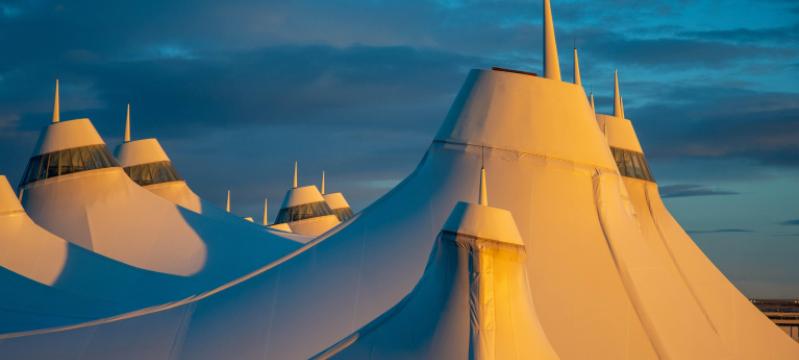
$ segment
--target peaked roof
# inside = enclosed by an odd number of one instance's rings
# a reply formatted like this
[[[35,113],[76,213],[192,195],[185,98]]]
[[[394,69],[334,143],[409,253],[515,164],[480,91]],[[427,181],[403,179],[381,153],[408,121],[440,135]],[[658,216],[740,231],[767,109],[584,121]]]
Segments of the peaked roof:
[[[92,145],[105,145],[105,143],[88,118],[56,122],[48,125],[41,133],[34,150],[34,155],[38,155],[62,150]]]

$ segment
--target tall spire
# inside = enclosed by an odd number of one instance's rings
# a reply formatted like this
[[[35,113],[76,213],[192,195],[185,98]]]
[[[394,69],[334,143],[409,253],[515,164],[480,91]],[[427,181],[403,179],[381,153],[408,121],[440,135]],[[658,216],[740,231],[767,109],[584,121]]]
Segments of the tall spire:
[[[60,120],[60,107],[59,86],[59,80],[57,79],[56,78],[55,87],[54,105],[53,110],[52,123],[58,123]]]
[[[125,126],[124,139],[124,143],[127,143],[131,141],[130,120],[130,105],[128,102],[127,106],[126,119]]]
[[[479,190],[479,205],[486,206],[488,206],[487,194],[486,171],[484,167],[481,167],[480,189]]]
[[[230,213],[231,211],[231,199],[230,190],[227,190],[226,210],[226,212]]]
[[[543,38],[544,48],[544,76],[549,79],[561,81],[561,79],[555,34],[550,4],[550,0],[544,0],[544,34]]]
[[[581,79],[579,64],[578,55],[578,51],[576,47],[574,47],[573,52],[573,66],[574,80],[574,84],[579,85],[577,86],[582,86]]]
[[[322,171],[321,188],[321,194],[324,195],[325,193],[325,171]]]
[[[263,226],[269,225],[269,219],[267,215],[269,212],[269,199],[265,198],[264,199],[264,218],[262,222],[265,225]]]
[[[594,96],[592,91],[591,91],[589,96],[590,98],[590,105],[593,112],[596,112],[595,105]]]
[[[292,186],[295,190],[298,186],[298,163],[299,162],[295,161],[294,168],[293,181]]]
[[[620,94],[618,74],[617,69],[614,73],[614,116],[622,118],[625,118],[623,105],[622,98]]]

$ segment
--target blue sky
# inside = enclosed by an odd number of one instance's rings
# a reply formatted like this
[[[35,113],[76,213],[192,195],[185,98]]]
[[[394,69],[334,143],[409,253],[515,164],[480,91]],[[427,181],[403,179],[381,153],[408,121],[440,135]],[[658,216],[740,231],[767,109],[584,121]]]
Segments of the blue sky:
[[[232,189],[234,213],[258,218],[263,196],[273,201],[272,217],[290,181],[293,160],[300,160],[300,183],[318,182],[321,170],[327,170],[328,190],[345,192],[356,208],[363,208],[407,175],[419,161],[469,69],[496,65],[541,72],[541,1],[423,1],[341,0],[259,1],[252,0],[102,1],[28,1],[0,1],[0,40],[5,50],[0,58],[0,171],[16,183],[27,161],[39,130],[49,122],[54,77],[62,80],[62,118],[90,117],[112,148],[121,139],[126,102],[132,102],[133,138],[158,137],[183,175],[201,196],[222,205],[226,189]],[[610,111],[612,70],[619,68],[626,113],[634,122],[668,206],[710,257],[751,296],[799,296],[799,286],[785,286],[799,277],[794,265],[799,249],[799,86],[799,4],[791,0],[752,1],[620,0],[582,1],[554,0],[553,8],[564,77],[571,79],[571,43],[580,47],[583,84],[595,92],[599,111]]]

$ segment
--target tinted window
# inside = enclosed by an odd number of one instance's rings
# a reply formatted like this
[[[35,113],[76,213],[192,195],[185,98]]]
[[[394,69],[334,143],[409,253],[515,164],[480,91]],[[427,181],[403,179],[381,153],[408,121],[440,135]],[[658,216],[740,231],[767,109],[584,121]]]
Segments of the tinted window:
[[[316,217],[333,214],[326,202],[321,201],[312,203],[300,205],[288,208],[284,208],[280,210],[275,221],[275,224],[285,223]]]
[[[124,168],[125,171],[133,181],[142,186],[180,180],[182,179],[172,165],[170,161],[163,161],[159,162],[149,163]]]
[[[354,215],[353,211],[348,207],[343,208],[333,209],[332,212],[338,217],[341,222],[345,221],[353,217]]]
[[[654,181],[646,159],[642,153],[611,147],[611,150],[621,175],[623,176],[636,178],[650,181]]]
[[[89,170],[119,166],[104,144],[99,144],[69,149],[38,155],[31,158],[24,173],[20,187],[36,181],[68,174]]]

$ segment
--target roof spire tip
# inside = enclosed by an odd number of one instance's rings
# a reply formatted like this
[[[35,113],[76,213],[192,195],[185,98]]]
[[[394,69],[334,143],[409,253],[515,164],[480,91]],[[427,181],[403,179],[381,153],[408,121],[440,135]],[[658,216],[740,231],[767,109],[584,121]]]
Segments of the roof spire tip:
[[[124,143],[127,143],[131,141],[130,117],[130,103],[127,104],[126,118],[124,136],[124,140],[123,138]]]
[[[573,64],[574,84],[575,84],[579,86],[582,86],[581,80],[581,76],[580,72],[578,54],[578,49],[575,47],[573,50]]]
[[[60,107],[59,84],[59,79],[56,79],[55,82],[54,105],[53,110],[52,123],[56,123],[60,122]]]
[[[296,189],[298,186],[298,161],[295,161],[294,166],[294,170],[292,187]]]
[[[480,187],[479,192],[479,199],[478,204],[482,206],[488,206],[487,194],[486,171],[485,167],[481,167]]]
[[[326,191],[325,190],[325,172],[323,169],[322,173],[321,186],[321,194],[324,195]]]
[[[620,92],[618,70],[614,70],[614,116],[616,117],[625,118],[622,98]]]
[[[555,34],[550,3],[550,0],[544,0],[543,5],[544,9],[543,13],[544,17],[544,42],[544,76],[549,79],[561,81],[561,79]]]

